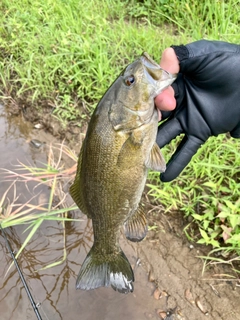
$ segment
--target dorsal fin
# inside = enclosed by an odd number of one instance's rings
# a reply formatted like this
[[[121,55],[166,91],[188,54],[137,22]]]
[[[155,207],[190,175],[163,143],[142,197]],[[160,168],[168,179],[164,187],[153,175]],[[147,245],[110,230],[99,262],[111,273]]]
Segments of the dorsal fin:
[[[83,152],[83,148],[84,144],[83,143],[79,156],[77,170],[74,182],[71,186],[70,189],[70,194],[74,201],[82,212],[85,214],[91,219],[91,217],[87,210],[84,199],[82,189],[81,190],[80,178],[82,162]]]

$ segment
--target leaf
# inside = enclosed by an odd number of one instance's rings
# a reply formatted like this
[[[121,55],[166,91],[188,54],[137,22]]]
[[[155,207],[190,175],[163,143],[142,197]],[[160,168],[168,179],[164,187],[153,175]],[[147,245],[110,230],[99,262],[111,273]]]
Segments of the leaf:
[[[206,242],[210,241],[209,240],[209,237],[206,232],[202,229],[199,229],[201,234],[201,235]]]
[[[204,220],[204,216],[197,214],[192,214],[192,217],[197,220],[201,221]]]
[[[217,190],[218,186],[217,184],[210,181],[208,182],[203,183],[203,186],[205,186],[215,190]]]
[[[239,248],[240,242],[240,234],[235,234],[231,236],[232,237],[227,240],[226,239],[226,243],[235,245],[236,246]]]
[[[240,220],[240,216],[236,214],[234,214],[232,215],[229,216],[229,221],[231,225],[231,226],[233,229],[237,226],[238,226],[240,221],[238,220]]]
[[[211,243],[214,247],[220,247],[220,245],[218,241],[216,240],[211,240],[210,244]]]
[[[210,221],[208,220],[204,220],[203,222],[203,226],[205,230],[208,229]]]
[[[36,225],[34,225],[29,234],[22,245],[20,249],[16,255],[15,258],[17,259],[20,254],[31,239],[42,223],[43,221],[43,219],[40,219],[36,222],[33,223]],[[14,263],[14,262],[13,260],[6,272],[6,275],[10,269]]]
[[[228,209],[232,209],[230,210],[234,211],[236,210],[236,206],[230,201],[226,199],[223,199],[223,200],[225,203]]]
[[[221,227],[223,231],[222,236],[225,243],[226,243],[226,242],[231,236],[231,231],[234,229],[224,226],[226,225],[221,225]]]
[[[203,239],[201,239],[197,241],[197,243],[202,244],[209,244]]]
[[[216,216],[220,218],[225,218],[229,217],[230,213],[229,215],[229,212],[223,211],[221,212]]]

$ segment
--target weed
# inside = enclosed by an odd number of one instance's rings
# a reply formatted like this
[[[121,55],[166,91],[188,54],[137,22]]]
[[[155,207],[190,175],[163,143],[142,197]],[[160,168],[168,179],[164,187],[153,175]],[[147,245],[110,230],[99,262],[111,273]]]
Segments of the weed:
[[[48,100],[53,109],[53,114],[65,124],[85,117],[92,112],[105,91],[124,67],[145,51],[159,61],[163,49],[172,44],[181,44],[204,38],[240,43],[240,36],[238,11],[240,4],[239,0],[215,1],[208,0],[200,2],[187,0],[181,1],[157,0],[108,0],[104,1],[94,0],[72,0],[68,1],[58,0],[48,0],[18,1],[2,0],[0,4],[1,19],[0,24],[0,95],[17,103],[18,99],[29,102],[33,108],[43,105]],[[161,184],[157,173],[150,172],[148,185],[150,195],[161,202],[167,212],[171,210],[181,210],[185,216],[192,216],[199,227],[199,235],[196,240],[220,249],[228,246],[229,250],[239,251],[239,201],[240,187],[239,180],[240,172],[239,143],[222,134],[221,137],[209,139],[175,182]],[[48,165],[42,169],[27,168],[31,170],[27,174],[17,173],[8,173],[25,181],[33,179],[39,183],[43,183],[67,174],[64,170]],[[3,197],[5,205],[1,201],[1,223],[3,227],[22,221],[15,219],[21,210],[33,214],[34,208],[26,204],[26,209],[6,201],[6,193]],[[167,160],[174,150],[179,138],[163,150]],[[191,240],[197,238],[190,229],[185,230]]]
[[[76,162],[77,158],[73,152],[67,147],[62,144],[58,147],[54,148],[58,150],[59,155],[57,159],[55,159],[52,145],[49,149],[48,162],[44,168],[30,167],[20,163],[18,167],[13,171],[2,169],[5,175],[5,179],[10,180],[14,179],[13,181],[0,200],[0,224],[2,228],[5,228],[18,225],[26,225],[25,233],[28,231],[26,238],[16,256],[16,258],[20,255],[22,251],[30,241],[43,222],[47,220],[57,221],[63,223],[63,230],[65,230],[64,225],[64,221],[82,221],[77,219],[68,218],[68,212],[77,210],[77,206],[67,206],[65,201],[66,195],[62,187],[63,180],[66,184],[72,178],[76,171]],[[33,181],[38,185],[47,184],[50,188],[50,192],[46,203],[43,203],[36,205],[31,202],[36,196],[34,196],[27,202],[23,204],[18,203],[18,195],[16,183],[23,182],[26,184]],[[63,154],[73,160],[74,164],[71,168],[66,169],[60,164]],[[58,261],[44,268],[55,266],[63,262],[66,258],[66,249],[64,244],[63,253],[63,258],[59,261]],[[7,196],[11,188],[15,189],[13,199],[9,200]],[[63,241],[65,244],[65,237]]]
[[[199,228],[199,235],[198,243],[209,245],[209,244],[216,248],[222,248],[222,250],[239,251],[240,247],[240,220],[239,216],[240,212],[240,198],[239,200],[240,188],[239,178],[240,170],[240,149],[238,141],[225,135],[222,135],[216,138],[211,138],[203,146],[193,158],[191,162],[176,180],[172,182],[163,184],[159,181],[159,175],[153,172],[149,172],[149,185],[150,189],[149,194],[165,206],[166,211],[172,210],[177,208],[183,212],[186,217],[191,216]],[[172,145],[177,143],[173,143],[162,150],[168,159],[173,150]],[[189,235],[189,227],[184,229],[187,236],[193,240],[195,238],[192,233]]]
[[[72,0],[67,3],[59,0],[55,1],[33,0],[30,6],[27,1],[15,2],[3,0],[0,5],[0,10],[5,18],[0,21],[0,45],[1,49],[0,80],[3,88],[1,95],[6,95],[16,99],[21,98],[29,101],[33,106],[42,105],[41,101],[50,101],[54,108],[54,114],[60,119],[69,121],[78,119],[84,113],[82,103],[87,103],[92,111],[103,94],[124,67],[144,51],[146,51],[160,59],[160,50],[172,43],[174,36],[168,36],[170,27],[162,25],[158,27],[153,25],[149,20],[144,23],[134,22],[128,12],[128,7],[126,3],[119,1],[114,2],[110,0],[102,2],[98,1],[82,1]],[[182,41],[186,38],[181,36]]]

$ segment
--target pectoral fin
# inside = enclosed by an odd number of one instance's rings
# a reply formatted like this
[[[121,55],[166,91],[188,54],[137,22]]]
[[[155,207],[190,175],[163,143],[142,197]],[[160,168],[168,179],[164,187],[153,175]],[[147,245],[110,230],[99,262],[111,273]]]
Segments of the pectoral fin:
[[[166,169],[166,164],[160,149],[156,142],[153,146],[152,150],[151,150],[149,158],[146,163],[146,167],[155,171],[164,172]]]
[[[144,239],[147,233],[148,229],[147,221],[145,217],[145,215],[141,207],[138,207],[137,211],[124,223],[124,229],[127,240],[128,239],[134,242],[138,242]]]
[[[82,212],[88,216],[88,218],[92,218],[91,217],[87,210],[84,199],[82,189],[81,190],[80,176],[82,163],[83,149],[83,145],[82,147],[79,156],[77,170],[74,182],[71,186],[70,189],[70,194],[72,198]]]
[[[140,149],[142,145],[143,135],[139,130],[139,133],[134,132],[129,135],[129,136],[123,144],[118,156],[117,163],[118,166],[129,168],[135,167],[138,163],[139,162],[138,155]]]

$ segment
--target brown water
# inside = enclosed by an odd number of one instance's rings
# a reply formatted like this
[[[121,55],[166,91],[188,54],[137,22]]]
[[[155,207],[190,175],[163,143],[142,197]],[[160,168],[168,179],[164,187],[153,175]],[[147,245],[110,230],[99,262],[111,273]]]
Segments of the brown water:
[[[147,274],[141,267],[136,264],[138,258],[136,250],[122,238],[122,246],[130,261],[135,268],[135,290],[133,294],[123,295],[115,292],[110,288],[103,288],[86,292],[75,290],[75,282],[82,263],[92,243],[92,233],[91,222],[83,216],[83,222],[70,222],[66,224],[66,236],[67,260],[58,266],[44,270],[39,270],[48,264],[62,260],[64,243],[62,223],[53,222],[44,222],[39,230],[18,260],[30,290],[36,303],[41,303],[39,310],[43,319],[57,320],[62,319],[107,319],[143,319],[152,314],[157,306],[155,301],[152,297],[153,286],[147,280]],[[0,105],[0,168],[15,169],[18,160],[24,163],[40,165],[47,160],[45,151],[32,148],[29,143],[33,137],[45,142],[53,139],[40,130],[33,129],[33,125],[25,122],[23,118],[8,116],[2,105]],[[0,239],[0,320],[6,320],[37,319],[35,315],[14,265],[6,276],[6,272],[12,260],[6,248],[5,242],[1,234]],[[24,232],[26,226],[10,228],[6,231],[13,250],[18,251],[26,236]],[[20,201],[24,201],[32,197],[32,194],[43,194],[48,192],[47,188],[42,186],[35,189],[32,183],[28,191],[23,184],[18,184],[18,192],[22,194]],[[2,195],[10,183],[1,181],[0,190],[0,195]]]
[[[40,270],[46,266],[62,259],[64,243],[64,234],[61,222],[44,222],[30,243],[22,253],[18,260],[30,290],[36,303],[40,303],[39,311],[43,320],[47,319],[54,320],[64,319],[69,320],[135,320],[154,319],[177,320],[199,320],[203,319],[216,320],[240,320],[240,288],[239,275],[227,265],[210,265],[202,276],[203,261],[196,256],[208,254],[208,250],[204,247],[190,244],[182,231],[185,225],[181,214],[165,215],[161,208],[156,208],[148,214],[149,223],[155,225],[158,229],[149,232],[145,240],[138,244],[130,243],[123,236],[120,243],[124,251],[133,267],[135,276],[134,293],[123,295],[114,291],[110,288],[101,288],[89,291],[75,290],[75,282],[82,263],[92,243],[92,232],[91,221],[80,215],[79,211],[71,214],[75,217],[82,218],[82,222],[66,222],[66,239],[67,257],[66,261],[53,268]],[[47,134],[42,130],[33,129],[33,124],[26,123],[23,118],[9,116],[0,104],[0,167],[11,169],[17,164],[17,160],[39,166],[47,161],[47,155],[45,146],[39,149],[32,148],[29,143],[31,139],[35,138],[47,144],[57,142],[52,136]],[[5,274],[12,261],[3,238],[0,233],[0,320],[14,320],[37,319],[18,275],[14,266]],[[41,186],[36,188],[32,183],[26,188],[23,183],[18,183],[17,192],[21,195],[18,202],[23,202],[35,195],[34,201],[38,202],[42,195],[48,195],[49,191],[47,187]],[[13,249],[17,251],[26,238],[25,226],[6,229],[7,235]],[[9,182],[1,181],[0,188],[0,198],[9,185]],[[69,205],[72,200],[69,196]]]

